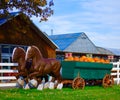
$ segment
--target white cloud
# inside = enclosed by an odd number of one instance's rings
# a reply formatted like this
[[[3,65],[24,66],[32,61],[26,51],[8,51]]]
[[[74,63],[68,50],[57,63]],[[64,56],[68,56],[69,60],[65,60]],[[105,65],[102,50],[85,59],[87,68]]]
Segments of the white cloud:
[[[55,7],[56,11],[54,15],[50,17],[48,21],[47,22],[37,23],[38,19],[34,19],[34,21],[39,28],[43,31],[50,35],[51,33],[51,29],[53,29],[53,33],[56,34],[72,33],[79,32],[85,32],[96,45],[106,47],[120,48],[120,45],[118,41],[120,40],[120,5],[119,7],[120,1],[118,0],[90,0],[88,3],[88,0],[61,0],[59,1],[60,0],[56,1],[55,2],[57,6]],[[64,3],[66,4],[61,6],[60,2]],[[74,7],[70,9],[73,5]]]
[[[108,48],[120,48],[119,42],[120,38],[120,35],[118,34],[113,33],[109,34],[102,34],[94,32],[86,32],[87,36],[92,40],[95,45]]]

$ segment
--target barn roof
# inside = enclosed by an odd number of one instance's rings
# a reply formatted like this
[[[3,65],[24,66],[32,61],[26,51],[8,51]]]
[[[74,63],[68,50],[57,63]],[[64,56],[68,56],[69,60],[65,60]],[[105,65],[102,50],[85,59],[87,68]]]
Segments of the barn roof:
[[[99,52],[97,48],[92,42],[86,35],[84,32],[79,32],[81,33],[77,33],[65,34],[53,35],[49,36],[58,46],[60,51],[74,52],[85,53],[92,53],[99,54]]]
[[[112,48],[106,48],[113,53],[115,55],[120,56],[120,49]]]
[[[20,14],[18,13],[20,12],[14,12],[10,13],[10,15],[6,17],[2,18],[0,18],[0,25],[1,25],[7,22],[7,21],[12,19],[12,17],[14,17]]]
[[[72,43],[83,33],[77,33],[73,34],[65,34],[53,35],[49,36],[58,46],[60,50],[65,50],[70,44],[71,46],[71,42]]]
[[[111,50],[101,47],[97,47],[101,55],[102,54],[114,55],[114,54]]]
[[[30,20],[30,25],[36,32],[37,33],[38,33],[40,37],[44,39],[53,49],[57,49],[58,48],[56,44],[50,39],[48,35],[40,30],[28,17],[29,22]],[[17,16],[21,14],[20,12],[14,12],[10,13],[10,15],[6,17],[2,18],[0,18],[0,26],[4,24],[10,20],[12,20],[12,18]]]
[[[118,53],[119,52],[115,50],[113,51],[112,51],[109,49],[104,48],[95,46],[94,44],[87,36],[84,32],[79,32],[81,33],[74,33],[64,34],[52,35],[48,36],[58,45],[59,49],[59,51],[70,52],[85,53],[100,54],[113,55],[117,54],[117,55],[119,54],[120,56],[120,52]]]

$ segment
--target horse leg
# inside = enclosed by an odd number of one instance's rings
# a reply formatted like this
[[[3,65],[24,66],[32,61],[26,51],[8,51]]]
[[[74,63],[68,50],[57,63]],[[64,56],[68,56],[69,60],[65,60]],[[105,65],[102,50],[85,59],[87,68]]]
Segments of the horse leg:
[[[51,82],[55,82],[55,80],[56,78],[52,76]]]
[[[61,74],[59,72],[56,76],[58,81],[59,84],[62,80]]]
[[[41,77],[37,78],[37,76],[41,76],[38,74],[40,73],[36,71],[36,72],[31,73],[29,76],[30,79],[34,79],[37,80],[38,84],[41,83],[42,79],[41,81]]]
[[[19,76],[23,76],[23,77],[27,76],[27,73],[25,72],[20,72],[15,76],[18,80]]]
[[[56,77],[57,83],[55,84],[55,88],[60,89],[62,89],[63,85],[64,84],[60,82],[62,82],[62,78],[60,72],[56,72],[55,75],[55,79]]]
[[[37,72],[34,72],[28,75],[30,76],[27,76],[31,79],[37,77],[39,73],[40,72],[35,71]]]
[[[54,71],[52,72],[54,77],[54,80],[58,81],[56,83],[55,81],[55,86],[53,87],[57,88],[58,85],[62,82],[62,78],[60,72],[60,66],[59,65],[61,64],[57,63],[54,65],[54,68],[57,68],[51,71]]]
[[[62,80],[62,78],[60,72],[61,66],[60,62],[57,62],[54,66],[56,69],[53,70],[53,75],[54,73],[56,80],[57,78],[57,80],[59,84]]]
[[[49,81],[51,82],[55,82],[55,77],[54,73],[50,72],[52,73],[49,73],[50,76],[49,79],[50,77]]]
[[[43,77],[45,80],[45,82],[48,82],[48,75],[44,75]]]
[[[28,82],[28,73],[26,72],[20,72],[16,75],[17,81],[20,77],[21,75],[24,79],[25,84],[29,83]]]
[[[36,79],[39,85],[42,81],[41,77],[40,76],[39,78]]]

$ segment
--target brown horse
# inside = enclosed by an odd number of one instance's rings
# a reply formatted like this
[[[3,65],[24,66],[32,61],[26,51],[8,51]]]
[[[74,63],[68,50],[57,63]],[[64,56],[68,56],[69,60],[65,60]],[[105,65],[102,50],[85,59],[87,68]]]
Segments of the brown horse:
[[[61,82],[61,78],[62,80],[60,73],[61,64],[60,63],[58,60],[51,58],[48,59],[46,58],[47,59],[43,58],[43,57],[39,49],[35,46],[29,46],[27,50],[25,59],[28,61],[28,60],[32,59],[32,66],[34,66],[34,72],[29,75],[29,79],[30,77],[31,79],[38,76],[42,76],[47,74],[55,78],[54,79],[54,80],[51,81],[58,80],[58,82]]]
[[[18,72],[16,76],[17,80],[19,77],[20,76],[26,77],[27,75],[27,69],[24,67],[26,66],[25,55],[26,53],[24,49],[20,47],[15,47],[12,54],[12,62],[14,62],[18,63],[18,67],[17,68]]]

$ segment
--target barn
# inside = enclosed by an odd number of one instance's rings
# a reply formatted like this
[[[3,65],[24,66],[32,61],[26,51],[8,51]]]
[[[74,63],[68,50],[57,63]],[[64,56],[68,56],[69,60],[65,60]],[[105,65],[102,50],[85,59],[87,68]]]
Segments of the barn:
[[[51,35],[49,36],[58,46],[59,47],[56,52],[57,58],[58,59],[62,60],[67,56],[70,54],[72,54],[74,56],[81,56],[83,55],[93,57],[98,57],[107,59],[109,57],[117,57],[116,61],[117,60],[118,60],[120,56],[120,55],[116,56],[114,52],[113,52],[109,49],[104,48],[96,46],[89,38],[84,32],[80,32],[78,33],[73,33],[63,34]],[[120,53],[120,50],[119,51]]]
[[[21,13],[17,12],[13,12],[8,16],[4,18],[0,18],[0,58],[1,62],[11,62],[11,55],[14,47],[19,46],[23,47],[26,50],[28,46],[32,45],[36,45],[39,48],[43,55],[43,57],[50,58],[54,58],[56,57],[56,53],[57,45],[49,38],[47,34],[43,32],[39,29],[36,26],[28,17]]]

